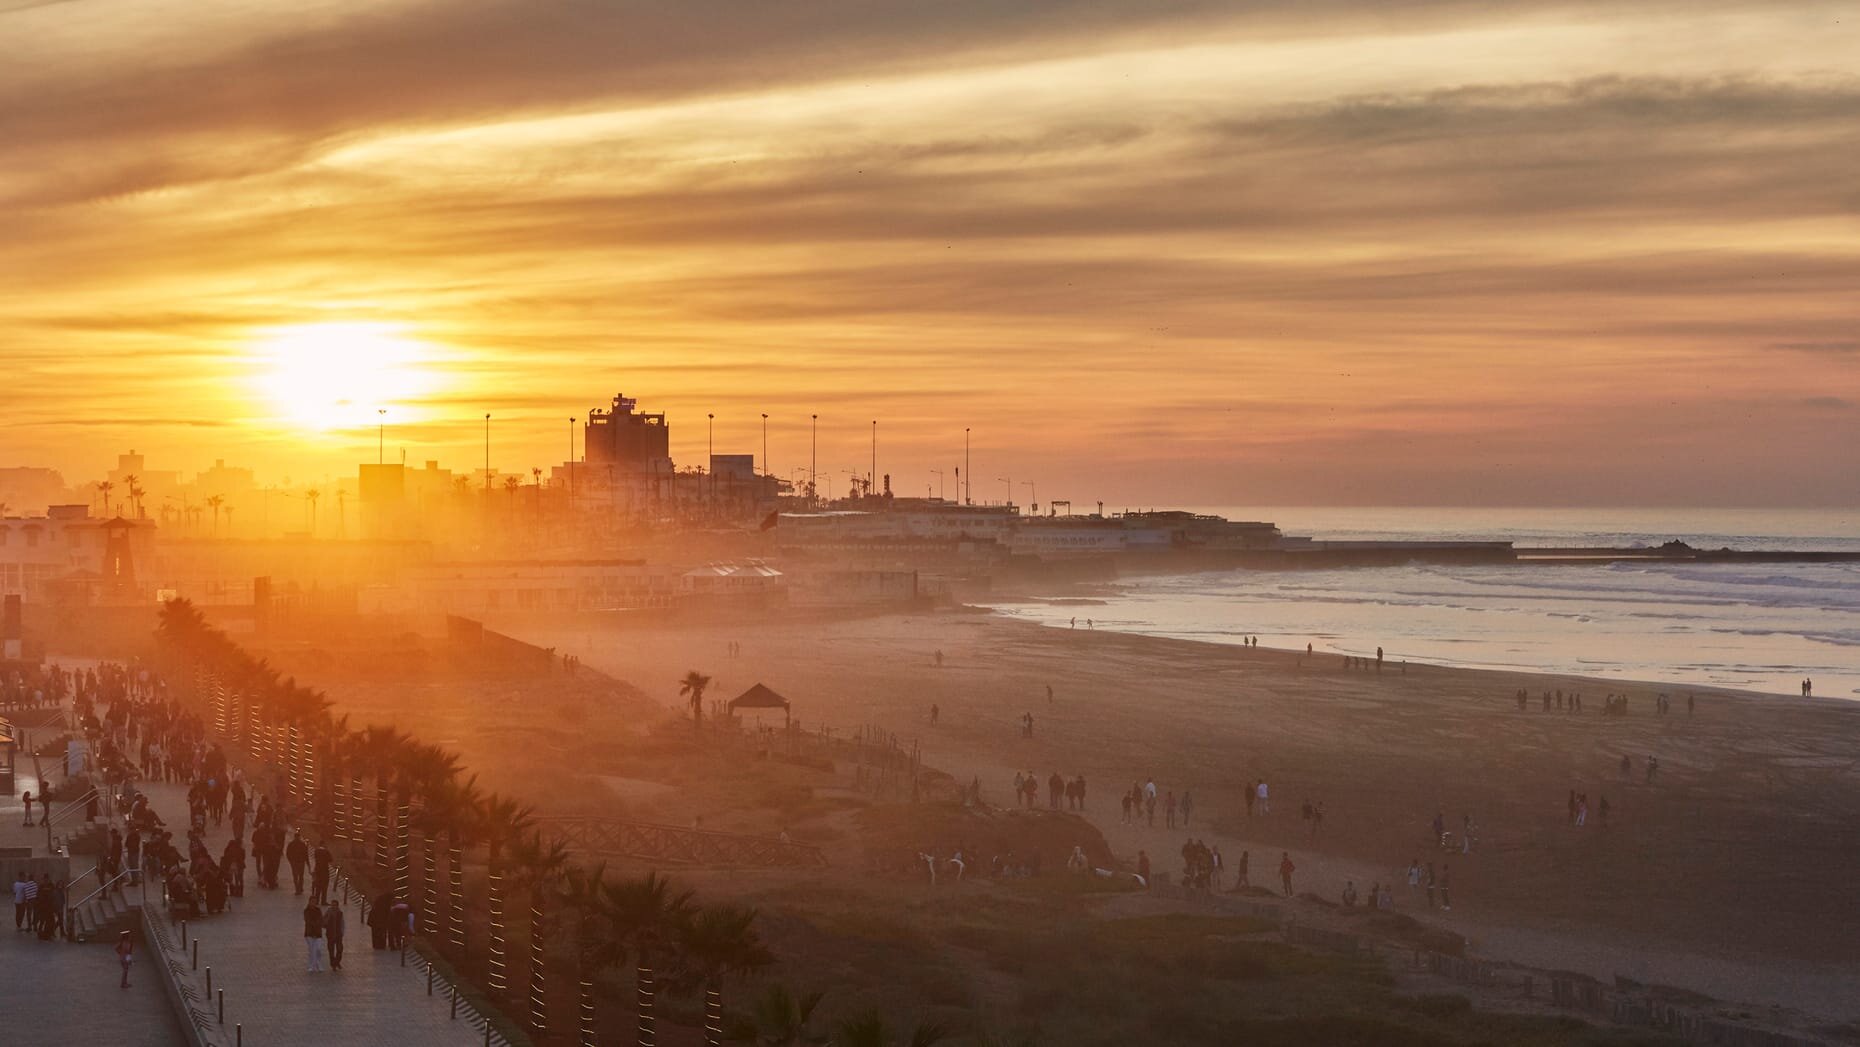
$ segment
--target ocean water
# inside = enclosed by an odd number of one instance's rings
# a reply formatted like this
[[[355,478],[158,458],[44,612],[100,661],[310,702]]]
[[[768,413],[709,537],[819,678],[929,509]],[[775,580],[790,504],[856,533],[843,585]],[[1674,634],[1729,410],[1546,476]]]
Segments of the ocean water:
[[[1035,602],[997,604],[999,612],[1062,627],[1091,618],[1096,628],[1222,643],[1257,634],[1262,645],[1371,656],[1380,645],[1388,658],[1473,667],[1548,671],[1685,685],[1720,685],[1777,694],[1798,694],[1803,677],[1811,678],[1817,697],[1860,699],[1860,563],[1834,564],[1625,564],[1562,566],[1411,566],[1300,571],[1232,571],[1127,579],[1105,587],[1094,604]],[[1215,508],[1228,517],[1275,520],[1286,533],[1351,540],[1400,538],[1509,539],[1520,545],[1601,546],[1655,545],[1676,537],[1705,548],[1860,550],[1860,511],[1301,509]]]

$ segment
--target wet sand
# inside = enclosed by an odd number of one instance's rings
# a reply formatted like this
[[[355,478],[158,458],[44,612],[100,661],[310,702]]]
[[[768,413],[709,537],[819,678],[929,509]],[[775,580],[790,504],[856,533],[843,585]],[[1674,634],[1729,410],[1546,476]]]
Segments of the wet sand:
[[[1860,704],[1697,689],[1698,713],[1688,717],[1683,688],[1413,665],[1346,671],[1340,658],[1037,626],[966,611],[829,622],[565,626],[510,619],[488,625],[579,657],[672,707],[678,678],[692,667],[716,677],[711,696],[726,699],[761,681],[790,698],[803,725],[874,723],[923,741],[926,763],[962,778],[979,777],[985,797],[1008,804],[1015,770],[1087,777],[1089,812],[1127,862],[1145,848],[1159,869],[1172,869],[1188,835],[1220,845],[1231,867],[1241,849],[1251,850],[1255,884],[1272,879],[1282,849],[1298,863],[1297,888],[1335,898],[1349,878],[1361,889],[1401,874],[1410,860],[1452,864],[1453,911],[1425,913],[1425,900],[1399,887],[1396,907],[1464,933],[1482,955],[1679,986],[1719,997],[1842,1018],[1860,1016],[1860,944],[1850,921],[1860,889]],[[1193,792],[1193,825],[1177,830],[1119,824],[1118,794],[1151,775],[1160,789]],[[1456,830],[1464,813],[1480,826],[1478,849],[1467,857],[1430,846],[1436,811]],[[1568,790],[1611,802],[1609,825],[1567,826]],[[1273,814],[1247,818],[1244,784],[1263,775],[1270,782]],[[1583,692],[1585,712],[1540,711],[1539,691]],[[1314,840],[1298,810],[1304,800],[1325,803],[1323,829]],[[1629,716],[1602,715],[1607,692],[1630,694]],[[1513,695],[1522,686],[1533,695],[1528,712],[1517,711]],[[1661,689],[1675,699],[1667,716],[1654,713]],[[1655,782],[1643,782],[1649,754],[1661,763]],[[1031,712],[1035,736],[1022,738],[1019,718]],[[1617,769],[1623,753],[1634,761],[1631,783]]]

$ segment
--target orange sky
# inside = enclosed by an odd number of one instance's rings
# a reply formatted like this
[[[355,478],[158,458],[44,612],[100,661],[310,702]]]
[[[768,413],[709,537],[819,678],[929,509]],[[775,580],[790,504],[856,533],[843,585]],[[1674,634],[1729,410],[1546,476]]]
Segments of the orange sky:
[[[807,464],[807,415],[822,414],[822,473],[866,468],[870,420],[880,419],[880,471],[914,494],[960,463],[963,427],[974,428],[977,497],[1000,497],[1003,477],[1038,481],[1041,500],[1203,504],[1860,504],[1860,75],[1860,17],[1845,3],[1271,0],[1249,3],[562,2],[0,0],[0,464],[48,464],[87,480],[133,445],[159,466],[195,470],[220,457],[303,478],[343,473],[374,454],[376,408],[388,408],[390,447],[466,469],[479,463],[483,413],[495,414],[493,464],[514,473],[564,457],[566,420],[622,391],[672,415],[675,456],[701,461],[706,411],[718,416],[718,450],[758,454],[765,411],[775,472]]]

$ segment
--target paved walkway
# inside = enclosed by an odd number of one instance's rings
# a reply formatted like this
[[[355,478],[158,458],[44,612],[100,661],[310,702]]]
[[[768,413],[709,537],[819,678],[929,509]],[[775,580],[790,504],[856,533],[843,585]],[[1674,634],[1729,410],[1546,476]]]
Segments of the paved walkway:
[[[250,1047],[312,1043],[388,1044],[394,1047],[470,1047],[486,1043],[484,1022],[462,1003],[455,1018],[445,981],[435,978],[433,996],[427,996],[428,973],[417,954],[373,950],[360,896],[345,901],[347,949],[342,970],[307,973],[301,914],[307,897],[292,893],[288,863],[281,866],[281,890],[265,890],[255,887],[255,863],[248,861],[245,897],[229,899],[228,912],[188,922],[185,935],[200,944],[198,972],[179,923],[169,924],[155,892],[149,894],[149,912],[169,940],[166,956],[199,999],[193,1006],[207,1042],[233,1045],[237,1026]],[[150,941],[138,955],[130,990],[118,990],[115,954],[105,945],[39,941],[36,936],[0,929],[0,1028],[56,1030],[56,1040],[93,1043],[167,1046],[187,1043],[180,1019],[159,980],[162,942]],[[0,846],[29,846],[45,854],[45,829],[24,827],[19,790],[40,791],[29,756],[20,754],[16,796],[0,798]],[[137,785],[177,837],[184,837],[188,818],[185,786],[138,781]],[[217,856],[231,836],[230,821],[206,833],[211,852]],[[95,855],[73,856],[74,877],[93,867]],[[225,1024],[217,1023],[217,993],[226,993]],[[205,970],[212,967],[214,994],[205,991]],[[83,822],[81,814],[59,826],[60,833]],[[89,877],[73,889],[87,893],[97,882]]]
[[[411,951],[404,967],[399,952],[373,950],[363,919],[365,904],[359,896],[347,899],[344,968],[308,973],[301,918],[306,896],[293,894],[288,863],[280,867],[280,890],[257,888],[254,865],[249,863],[245,897],[229,899],[228,912],[188,922],[186,935],[199,942],[200,979],[210,965],[215,993],[223,988],[226,998],[224,1037],[210,1027],[209,1035],[231,1044],[235,1024],[242,1026],[244,1044],[252,1046],[311,1043],[393,1044],[397,1047],[484,1044],[483,1027],[463,1005],[455,1019],[443,979],[434,981],[434,995],[427,996],[427,973]],[[173,827],[186,825],[185,789],[180,785],[142,784],[158,813]],[[192,957],[178,923],[168,931],[191,977]],[[209,847],[216,856],[230,837],[230,824],[208,830]],[[206,1010],[215,1011],[216,998],[205,999]],[[306,834],[306,842],[314,847],[316,837]]]

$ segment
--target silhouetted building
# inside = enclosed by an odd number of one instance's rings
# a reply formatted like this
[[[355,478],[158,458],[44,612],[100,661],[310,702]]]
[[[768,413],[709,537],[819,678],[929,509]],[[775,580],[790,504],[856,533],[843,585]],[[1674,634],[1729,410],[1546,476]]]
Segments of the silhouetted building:
[[[620,475],[650,474],[656,471],[669,472],[669,429],[663,413],[636,413],[637,399],[615,395],[611,410],[591,409],[584,427],[585,462],[594,470],[605,471],[609,465]]]

